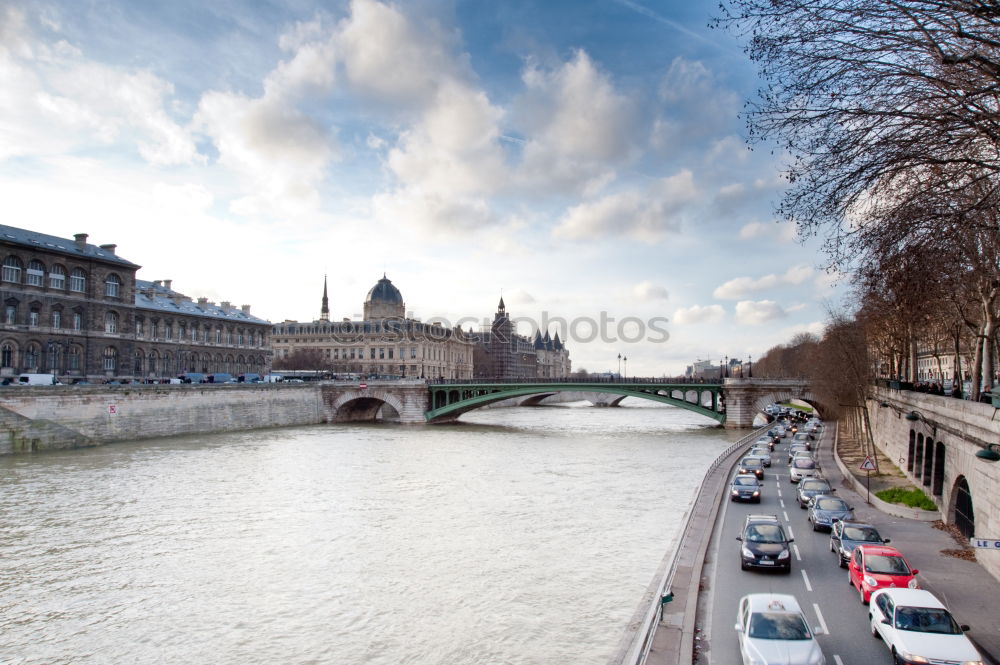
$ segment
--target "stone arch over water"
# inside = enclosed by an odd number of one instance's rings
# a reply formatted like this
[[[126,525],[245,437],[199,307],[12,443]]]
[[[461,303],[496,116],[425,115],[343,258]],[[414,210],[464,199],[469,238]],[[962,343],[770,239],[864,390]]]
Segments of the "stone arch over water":
[[[348,392],[340,395],[328,405],[331,415],[329,419],[333,422],[346,422],[375,421],[381,416],[385,418],[398,418],[403,411],[403,404],[398,398],[390,393],[378,390],[370,391],[362,391],[358,390]]]

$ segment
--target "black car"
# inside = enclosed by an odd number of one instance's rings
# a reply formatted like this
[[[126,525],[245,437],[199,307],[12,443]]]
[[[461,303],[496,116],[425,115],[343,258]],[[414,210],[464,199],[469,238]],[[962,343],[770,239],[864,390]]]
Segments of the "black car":
[[[747,501],[756,503],[760,503],[761,497],[761,483],[754,474],[742,474],[734,477],[731,486],[731,490],[730,497],[731,501]]]
[[[761,569],[777,569],[787,574],[791,569],[791,557],[790,544],[794,539],[788,538],[781,524],[775,515],[748,515],[742,532],[736,539],[741,542],[740,553],[742,571],[752,568]]]
[[[846,568],[855,547],[864,544],[888,544],[891,540],[882,538],[877,529],[872,525],[865,523],[846,521],[836,521],[831,528],[830,548],[838,557],[840,567]]]
[[[836,491],[827,480],[820,478],[808,478],[802,480],[799,484],[796,493],[796,498],[801,509],[806,509],[809,501],[813,497],[822,494],[831,494]]]
[[[742,459],[738,467],[737,474],[754,474],[758,479],[762,479],[764,475],[764,467],[763,462],[758,456],[747,456]]]

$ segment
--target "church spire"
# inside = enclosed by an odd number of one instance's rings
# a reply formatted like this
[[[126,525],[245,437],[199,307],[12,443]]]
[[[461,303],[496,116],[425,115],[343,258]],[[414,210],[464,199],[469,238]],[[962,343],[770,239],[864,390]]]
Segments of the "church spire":
[[[328,276],[324,275],[324,283],[322,300],[320,320],[323,321],[329,321],[329,310],[327,286],[327,277]]]
[[[499,302],[498,309],[498,313],[504,313],[505,311],[505,305],[502,297],[501,295]]]

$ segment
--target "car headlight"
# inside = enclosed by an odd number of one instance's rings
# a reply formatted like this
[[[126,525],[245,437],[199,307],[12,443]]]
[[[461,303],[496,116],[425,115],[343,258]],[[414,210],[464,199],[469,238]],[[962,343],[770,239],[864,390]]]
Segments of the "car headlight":
[[[746,547],[742,547],[741,552],[744,557],[752,558],[755,556],[754,554],[750,549]]]
[[[737,496],[739,494],[738,490],[734,490],[736,489],[732,490],[732,494],[733,496]]]
[[[914,663],[928,663],[929,661],[924,657],[906,652],[902,650],[898,650],[898,655],[904,660]]]
[[[870,587],[874,587],[878,586],[878,581],[874,578],[870,576],[864,576],[864,583]]]
[[[777,556],[778,560],[783,560],[789,558],[790,554],[789,550],[785,549],[787,550],[782,550],[780,554]]]
[[[982,660],[978,660],[976,661],[966,661],[961,664],[963,665],[984,665]]]
[[[908,583],[908,588],[913,589],[919,589],[920,587],[918,582],[915,578],[911,578],[909,582]]]
[[[760,492],[758,491],[754,491],[753,494],[754,497],[758,497],[760,494]]]

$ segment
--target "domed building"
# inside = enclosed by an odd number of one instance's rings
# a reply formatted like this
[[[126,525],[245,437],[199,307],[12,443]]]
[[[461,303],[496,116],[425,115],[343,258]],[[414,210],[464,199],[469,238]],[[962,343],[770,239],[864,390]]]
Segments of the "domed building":
[[[473,344],[461,329],[447,327],[438,322],[426,323],[406,317],[405,304],[400,290],[384,274],[367,293],[363,306],[363,319],[359,321],[346,318],[339,322],[330,322],[328,290],[325,278],[319,319],[312,322],[288,321],[275,325],[272,331],[275,371],[301,369],[348,378],[356,376],[465,379],[473,376]]]

